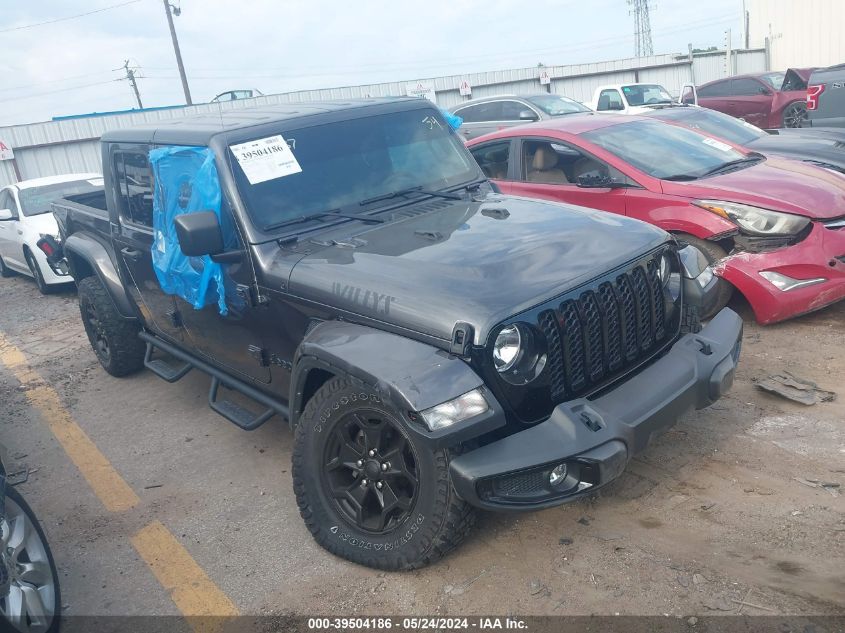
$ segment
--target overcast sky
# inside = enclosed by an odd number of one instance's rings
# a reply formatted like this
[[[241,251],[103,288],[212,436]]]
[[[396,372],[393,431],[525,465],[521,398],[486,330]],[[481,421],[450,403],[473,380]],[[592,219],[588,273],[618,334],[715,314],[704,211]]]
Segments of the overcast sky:
[[[625,0],[434,0],[425,2],[360,0],[356,2],[320,0],[170,0],[183,11],[174,18],[194,102],[206,102],[222,91],[239,88],[257,88],[267,94],[301,89],[416,79],[475,71],[599,61],[633,56],[633,20]],[[184,104],[162,0],[141,0],[74,19],[21,28],[121,4],[128,0],[3,0],[0,23],[3,46],[0,58],[0,125],[47,120],[54,116],[133,108],[135,99],[121,69],[125,59],[138,68],[140,93],[145,107]],[[724,30],[731,28],[735,46],[741,38],[741,0],[708,0],[706,4],[684,0],[652,1],[651,21],[655,54],[686,51],[688,42],[697,47],[724,46]]]

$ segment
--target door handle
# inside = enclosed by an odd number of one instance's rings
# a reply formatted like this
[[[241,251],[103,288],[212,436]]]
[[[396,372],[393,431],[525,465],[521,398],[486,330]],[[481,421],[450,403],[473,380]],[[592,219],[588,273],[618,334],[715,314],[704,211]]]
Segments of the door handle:
[[[121,248],[121,253],[126,257],[134,261],[136,261],[142,256],[142,252],[143,251],[127,247]]]

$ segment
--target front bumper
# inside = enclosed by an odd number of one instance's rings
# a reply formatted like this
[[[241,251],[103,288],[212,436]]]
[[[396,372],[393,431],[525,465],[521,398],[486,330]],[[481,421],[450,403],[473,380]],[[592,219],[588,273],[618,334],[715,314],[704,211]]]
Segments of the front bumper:
[[[741,343],[742,321],[737,314],[726,307],[700,333],[683,335],[663,357],[610,391],[595,399],[577,399],[557,406],[547,421],[456,457],[451,461],[451,475],[456,492],[469,503],[479,508],[495,510],[532,510],[561,504],[588,493],[618,477],[632,457],[646,448],[655,436],[676,422],[677,418],[691,408],[701,409],[715,402],[731,388]],[[567,463],[567,474],[559,489],[549,484],[549,475],[554,466]]]
[[[737,253],[721,260],[714,268],[714,272],[738,288],[752,307],[757,321],[761,324],[772,323],[817,310],[845,298],[845,228],[828,228],[824,223],[816,221],[807,237],[796,244],[771,251],[758,253]],[[771,271],[798,280],[804,280],[825,278],[823,282],[786,291],[779,289],[760,275],[761,271]]]

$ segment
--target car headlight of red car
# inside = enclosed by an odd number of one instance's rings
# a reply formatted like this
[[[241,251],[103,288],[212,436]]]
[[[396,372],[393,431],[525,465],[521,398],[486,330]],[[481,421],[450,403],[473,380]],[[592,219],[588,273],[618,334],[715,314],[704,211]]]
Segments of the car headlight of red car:
[[[758,236],[796,235],[809,224],[810,220],[805,217],[779,212],[744,204],[714,200],[697,200],[694,204],[733,222],[745,233]]]

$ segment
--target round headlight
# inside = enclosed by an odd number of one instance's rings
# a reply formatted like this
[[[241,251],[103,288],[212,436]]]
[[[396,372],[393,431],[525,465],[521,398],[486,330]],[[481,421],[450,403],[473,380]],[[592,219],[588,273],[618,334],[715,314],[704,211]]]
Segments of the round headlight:
[[[522,338],[520,334],[519,329],[516,325],[511,325],[502,329],[499,333],[495,341],[493,349],[493,358],[495,367],[498,372],[505,372],[512,368],[518,359],[522,344]]]

